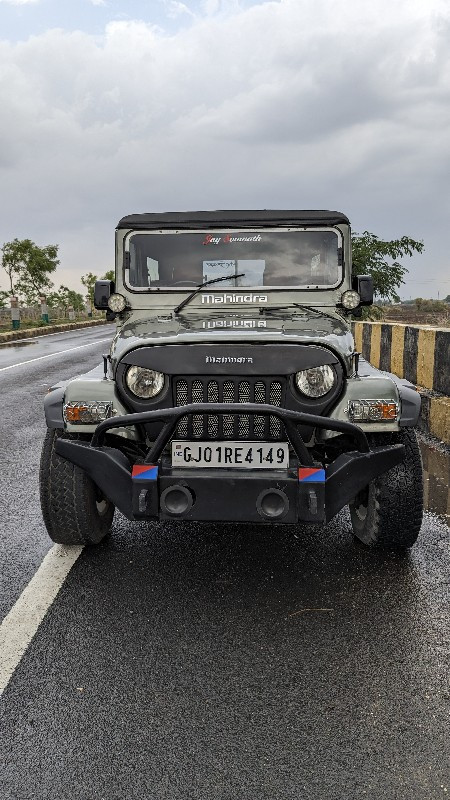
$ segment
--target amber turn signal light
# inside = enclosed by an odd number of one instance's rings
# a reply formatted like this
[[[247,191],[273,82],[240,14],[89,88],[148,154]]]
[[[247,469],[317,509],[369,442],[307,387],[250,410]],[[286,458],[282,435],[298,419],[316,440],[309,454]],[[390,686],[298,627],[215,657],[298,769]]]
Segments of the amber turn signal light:
[[[114,415],[113,404],[110,402],[94,401],[92,402],[70,402],[64,405],[63,411],[63,415],[66,422],[72,424],[96,424]]]
[[[350,420],[355,423],[360,422],[384,422],[394,421],[398,418],[399,409],[398,404],[392,401],[376,400],[354,400],[349,402],[346,411]]]

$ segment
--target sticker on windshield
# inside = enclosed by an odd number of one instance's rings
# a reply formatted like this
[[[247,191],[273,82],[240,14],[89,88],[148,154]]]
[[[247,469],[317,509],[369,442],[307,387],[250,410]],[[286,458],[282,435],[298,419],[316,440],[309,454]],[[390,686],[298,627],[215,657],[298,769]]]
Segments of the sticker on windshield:
[[[225,259],[218,259],[216,260],[203,260],[203,280],[208,281],[218,277],[229,275],[229,280],[221,282],[226,286],[262,286],[264,283],[265,259],[239,259],[235,260]]]
[[[223,281],[222,284],[226,286],[235,286],[234,277],[237,273],[237,266],[235,260],[221,259],[219,260],[213,260],[203,261],[203,281],[208,281],[223,276],[229,275],[230,279],[227,281]]]
[[[207,234],[203,241],[203,245],[218,245],[222,243],[228,244],[238,242],[261,242],[263,237],[259,234],[249,235],[227,234],[220,236],[211,234]]]

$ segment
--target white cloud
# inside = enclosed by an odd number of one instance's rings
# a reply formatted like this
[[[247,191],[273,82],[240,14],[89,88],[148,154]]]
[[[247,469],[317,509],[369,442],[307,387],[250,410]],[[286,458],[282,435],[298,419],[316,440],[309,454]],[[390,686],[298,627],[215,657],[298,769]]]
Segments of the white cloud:
[[[182,16],[187,16],[195,19],[195,13],[190,9],[186,3],[180,2],[177,0],[165,0],[165,4],[167,8],[167,13],[170,18],[176,18]]]
[[[449,18],[441,1],[376,0],[370,5],[351,0],[288,0],[265,2],[243,10],[236,4],[205,0],[205,14],[171,35],[142,21],[111,22],[102,37],[53,29],[19,44],[0,43],[0,101],[5,122],[0,132],[0,180],[8,201],[3,220],[4,237],[23,236],[62,243],[63,264],[79,273],[89,268],[101,270],[111,265],[113,228],[118,217],[134,211],[226,207],[336,207],[349,214],[358,230],[367,227],[384,236],[411,235],[426,240],[427,256],[417,261],[417,272],[427,263],[436,275],[447,268],[448,177],[450,170],[450,91]]]
[[[35,3],[40,2],[40,0],[0,0],[0,2],[4,2],[11,5],[23,5]]]
[[[211,15],[217,13],[220,9],[220,0],[203,0],[203,9],[206,14]]]

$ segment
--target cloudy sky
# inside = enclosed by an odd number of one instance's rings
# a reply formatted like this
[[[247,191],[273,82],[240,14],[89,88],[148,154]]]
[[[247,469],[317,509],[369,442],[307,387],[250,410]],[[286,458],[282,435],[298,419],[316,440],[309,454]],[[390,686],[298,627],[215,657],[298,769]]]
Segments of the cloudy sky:
[[[0,0],[0,170],[1,204],[0,243],[16,237],[60,245],[61,264],[55,281],[80,289],[79,276],[88,270],[99,274],[113,265],[114,226],[122,215],[144,211],[231,208],[325,208],[341,210],[349,215],[355,231],[369,230],[386,239],[408,235],[425,241],[425,254],[408,259],[409,275],[402,296],[442,297],[450,293],[450,5],[448,0],[149,0]]]

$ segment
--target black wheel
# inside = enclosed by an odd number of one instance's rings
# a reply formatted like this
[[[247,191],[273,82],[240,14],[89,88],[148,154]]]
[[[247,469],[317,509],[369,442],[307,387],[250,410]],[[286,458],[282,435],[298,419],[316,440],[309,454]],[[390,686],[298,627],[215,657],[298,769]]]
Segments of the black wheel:
[[[42,450],[39,475],[41,508],[45,524],[50,537],[55,542],[68,545],[77,544],[98,544],[109,532],[114,514],[114,505],[102,495],[97,486],[82,469],[59,456],[54,449],[55,441],[59,438],[79,438],[59,430],[52,429],[47,431]]]
[[[405,428],[397,433],[375,435],[370,436],[371,447],[400,443],[405,445],[406,454],[403,462],[377,478],[358,494],[350,505],[350,511],[353,530],[356,537],[367,546],[391,549],[403,549],[412,547],[418,536],[421,527],[423,511],[423,477],[421,456],[414,428]]]

